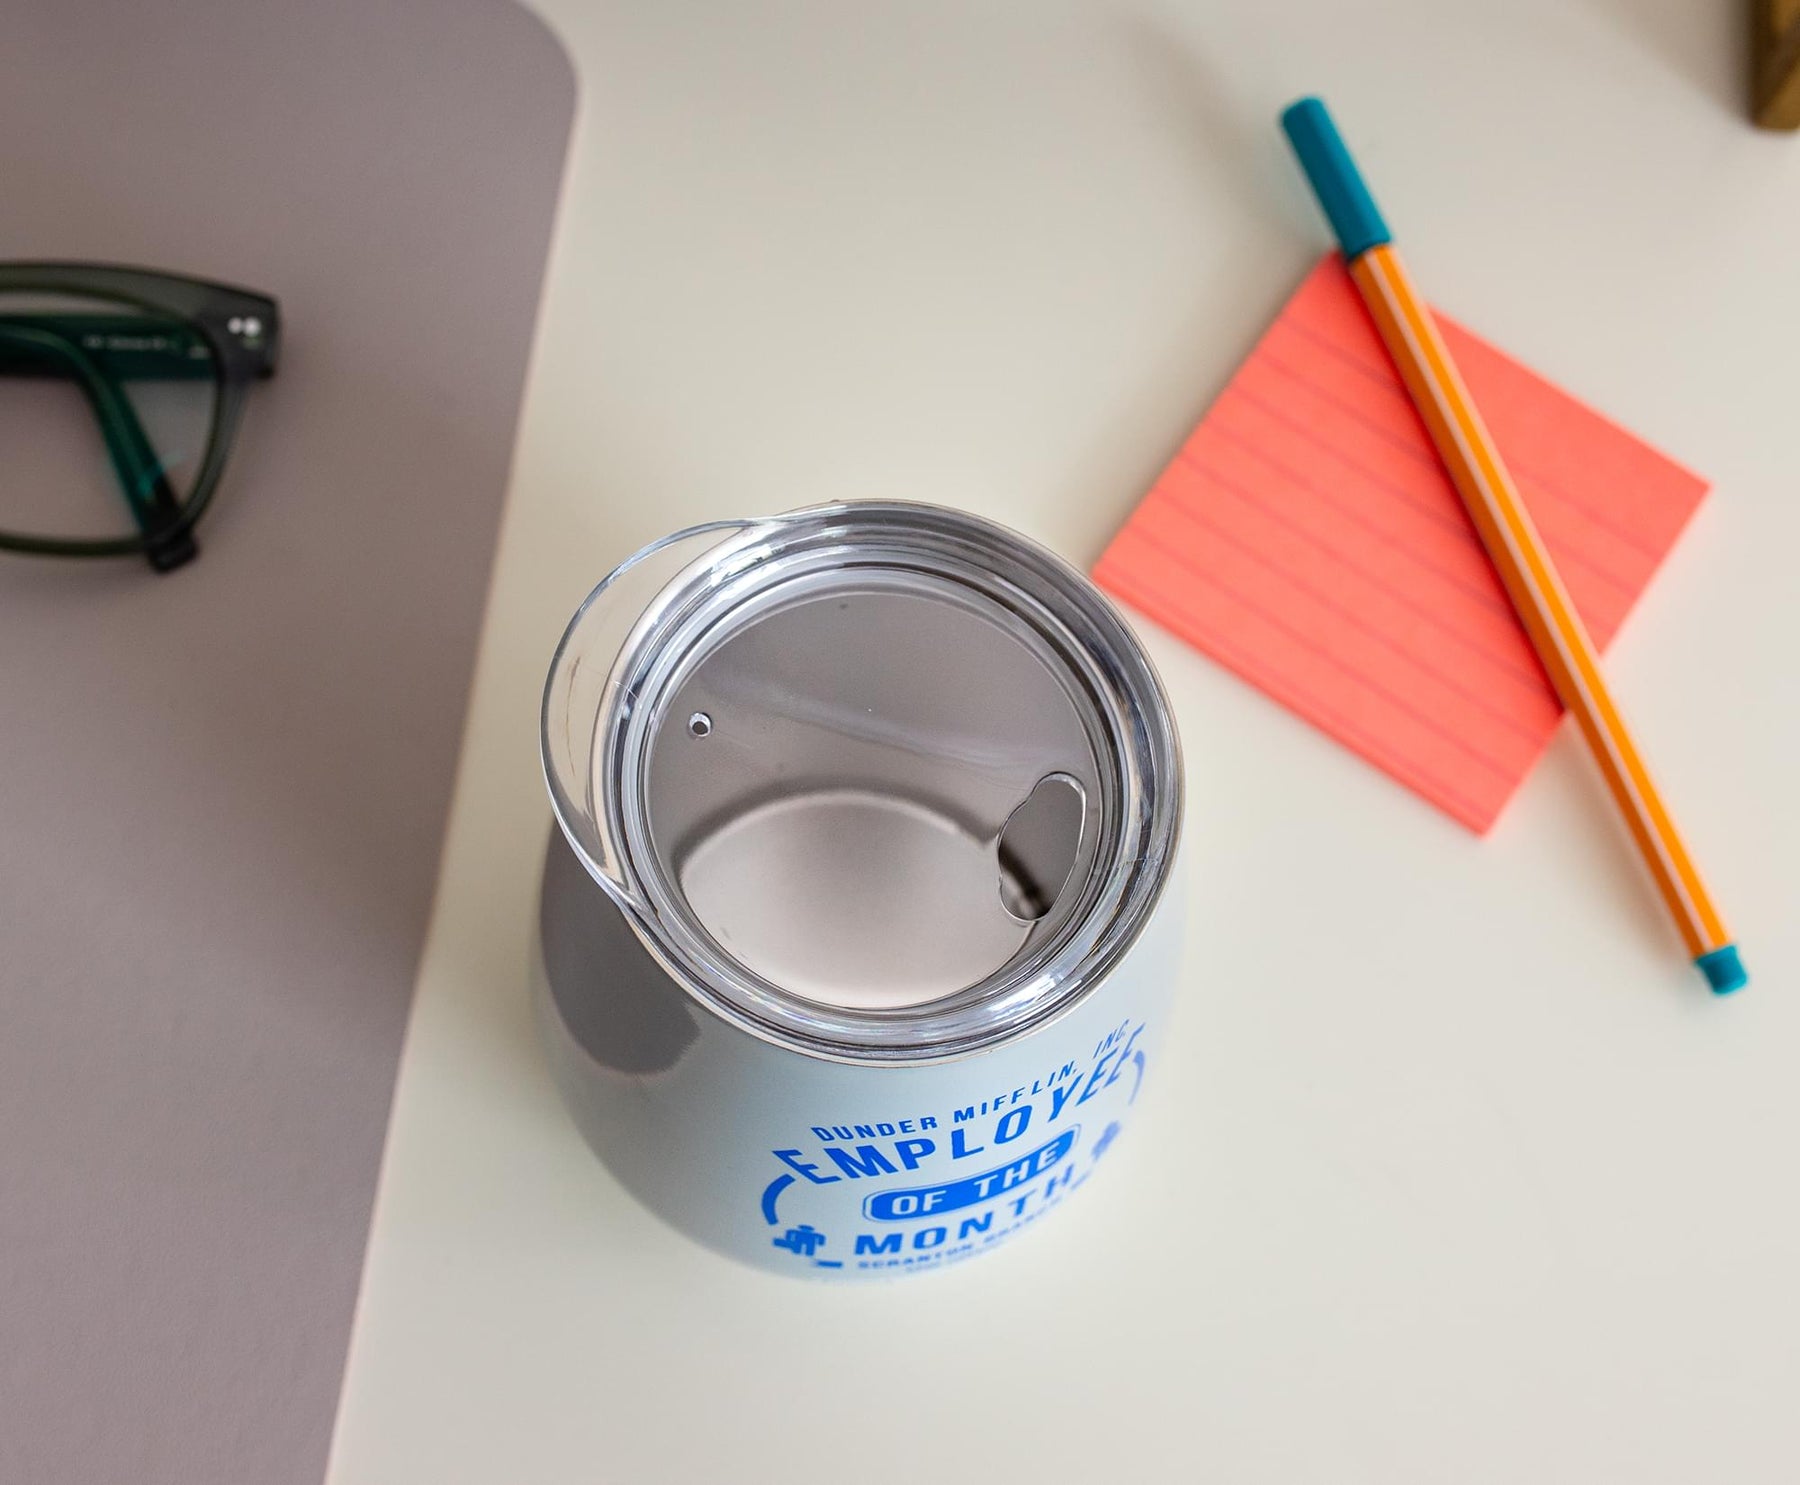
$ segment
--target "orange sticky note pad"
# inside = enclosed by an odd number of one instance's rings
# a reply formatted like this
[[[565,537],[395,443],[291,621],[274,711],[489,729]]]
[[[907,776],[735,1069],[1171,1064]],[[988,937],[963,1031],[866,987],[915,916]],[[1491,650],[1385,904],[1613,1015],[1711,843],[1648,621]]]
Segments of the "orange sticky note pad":
[[[1562,711],[1348,274],[1334,254],[1312,271],[1093,569],[1097,582],[1480,833],[1487,830],[1547,745]],[[1705,494],[1706,483],[1440,314],[1440,328],[1597,645],[1604,649]]]

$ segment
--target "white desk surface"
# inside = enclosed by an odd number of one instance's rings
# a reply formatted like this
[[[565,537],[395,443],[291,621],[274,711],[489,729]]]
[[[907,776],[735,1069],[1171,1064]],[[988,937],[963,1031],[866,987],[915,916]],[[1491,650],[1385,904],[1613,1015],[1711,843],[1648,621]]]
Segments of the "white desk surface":
[[[333,1483],[1038,1480],[1785,1482],[1800,1477],[1800,1110],[1796,584],[1800,523],[1800,141],[1745,124],[1739,8],[1663,0],[981,5],[942,0],[705,5],[539,0],[579,70],[582,105],[437,903],[400,1081],[330,1474]],[[829,1289],[740,1270],[662,1229],[615,1186],[564,1117],[535,1045],[522,986],[546,808],[535,757],[537,698],[551,644],[579,597],[622,554],[679,524],[849,495],[919,497],[980,509],[1090,562],[1318,252],[1326,233],[1275,126],[1279,106],[1308,90],[1331,100],[1429,294],[1460,318],[1716,481],[1715,491],[1614,649],[1613,675],[1741,938],[1756,984],[1716,1003],[1681,956],[1568,728],[1491,838],[1479,842],[1213,664],[1145,625],[1178,710],[1191,772],[1191,952],[1178,1023],[1141,1118],[1099,1187],[999,1256],[909,1283]]]

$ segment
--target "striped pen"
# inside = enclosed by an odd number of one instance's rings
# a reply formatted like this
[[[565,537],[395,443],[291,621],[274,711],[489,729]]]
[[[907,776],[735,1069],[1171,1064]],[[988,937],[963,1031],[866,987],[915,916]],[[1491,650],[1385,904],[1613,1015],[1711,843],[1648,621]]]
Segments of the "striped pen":
[[[1576,720],[1691,955],[1715,993],[1727,993],[1748,983],[1741,959],[1606,687],[1594,648],[1510,476],[1452,360],[1427,307],[1410,282],[1385,225],[1322,101],[1308,97],[1286,108],[1281,121],[1387,348],[1559,698]]]

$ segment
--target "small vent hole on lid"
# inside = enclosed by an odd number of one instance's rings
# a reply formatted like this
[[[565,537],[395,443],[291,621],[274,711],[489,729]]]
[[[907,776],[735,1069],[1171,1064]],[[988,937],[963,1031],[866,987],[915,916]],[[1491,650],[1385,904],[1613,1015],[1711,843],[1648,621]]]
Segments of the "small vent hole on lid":
[[[1067,884],[1079,851],[1085,814],[1085,794],[1078,782],[1065,773],[1047,775],[1012,812],[998,839],[999,891],[1002,904],[1009,915],[1022,922],[1036,922],[1048,915]]]

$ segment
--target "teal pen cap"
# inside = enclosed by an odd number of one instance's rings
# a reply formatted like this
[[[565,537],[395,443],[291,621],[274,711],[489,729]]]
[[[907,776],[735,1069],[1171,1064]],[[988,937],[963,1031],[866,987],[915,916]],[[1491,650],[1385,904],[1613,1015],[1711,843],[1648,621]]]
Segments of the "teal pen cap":
[[[1314,96],[1295,101],[1281,114],[1281,124],[1336,236],[1346,262],[1353,261],[1370,249],[1391,242],[1393,237],[1367,189],[1324,103]]]
[[[1736,944],[1730,944],[1698,956],[1695,960],[1715,994],[1727,994],[1744,987],[1749,981]]]

